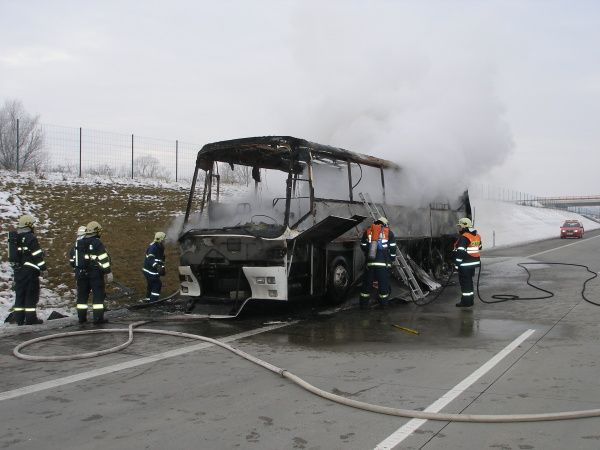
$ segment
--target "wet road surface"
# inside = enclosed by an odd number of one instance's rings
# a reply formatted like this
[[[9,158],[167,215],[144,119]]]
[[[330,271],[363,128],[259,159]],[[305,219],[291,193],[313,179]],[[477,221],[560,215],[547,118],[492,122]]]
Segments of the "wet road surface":
[[[88,360],[48,363],[22,361],[12,357],[13,346],[40,333],[0,336],[0,448],[29,449],[163,448],[250,449],[370,449],[386,442],[389,447],[407,449],[596,449],[600,447],[600,419],[514,424],[476,424],[427,421],[418,425],[405,419],[353,409],[315,396],[288,381],[225,350],[213,347],[196,348],[200,343],[170,336],[139,335],[131,346],[119,353]],[[581,284],[590,275],[579,267],[531,266],[532,282],[555,293],[552,299],[485,304],[478,301],[471,311],[453,307],[459,296],[457,285],[449,286],[435,303],[421,308],[409,303],[384,310],[361,311],[353,309],[330,315],[295,317],[300,320],[288,323],[286,314],[265,317],[254,313],[241,320],[151,324],[145,326],[234,339],[230,344],[293,373],[321,388],[360,401],[394,407],[424,410],[441,398],[527,331],[535,331],[447,404],[441,411],[486,414],[552,412],[598,408],[600,404],[599,336],[600,308],[581,299]],[[564,262],[588,265],[593,271],[600,271],[600,232],[589,232],[579,241],[552,240],[484,252],[480,286],[483,299],[490,300],[493,293],[512,293],[524,296],[542,295],[525,284],[526,275],[516,262]],[[65,354],[115,346],[126,338],[122,334],[89,336],[47,342],[25,349],[31,354]],[[600,280],[590,282],[585,295],[600,303]],[[106,326],[120,327],[147,314],[143,312],[118,319]],[[81,380],[68,382],[65,377],[84,373]],[[418,330],[418,335],[405,332],[392,325]],[[150,363],[141,359],[153,355],[163,355]],[[176,349],[185,349],[176,355],[164,353]]]

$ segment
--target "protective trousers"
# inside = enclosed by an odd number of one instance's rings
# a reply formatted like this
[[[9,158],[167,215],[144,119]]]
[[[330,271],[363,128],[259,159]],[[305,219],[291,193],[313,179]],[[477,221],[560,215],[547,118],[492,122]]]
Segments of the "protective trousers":
[[[389,269],[384,266],[376,266],[374,267],[367,267],[364,277],[360,297],[360,307],[365,308],[368,304],[371,296],[371,292],[373,285],[373,281],[378,281],[378,300],[381,305],[384,306],[388,303],[390,294]]]
[[[102,323],[104,320],[104,300],[106,296],[104,278],[102,273],[98,270],[94,270],[89,272],[82,272],[78,275],[77,284],[77,310],[80,323],[86,322],[87,318],[88,302],[89,293],[92,292],[93,304],[93,323]]]
[[[475,266],[459,266],[458,272],[458,276],[462,294],[461,298],[460,303],[465,306],[472,306],[474,302],[474,290],[473,279],[475,271]]]
[[[35,269],[27,266],[23,266],[15,270],[14,276],[15,284],[15,296],[14,315],[17,325],[30,324],[38,323],[36,313],[36,306],[39,300],[40,290],[39,272]]]
[[[159,276],[153,276],[144,272],[147,283],[146,298],[152,301],[158,300],[159,298],[162,286],[162,282]]]

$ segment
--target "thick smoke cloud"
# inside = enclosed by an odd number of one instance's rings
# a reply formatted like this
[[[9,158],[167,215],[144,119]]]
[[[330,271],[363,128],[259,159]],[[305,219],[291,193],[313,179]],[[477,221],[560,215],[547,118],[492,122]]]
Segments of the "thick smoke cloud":
[[[505,161],[513,146],[511,133],[503,117],[503,108],[494,91],[494,72],[486,63],[485,47],[470,38],[469,20],[458,21],[465,29],[452,28],[438,17],[454,13],[444,4],[408,8],[405,3],[379,2],[366,9],[362,3],[336,2],[321,3],[303,2],[299,7],[294,21],[291,43],[300,78],[299,88],[294,94],[294,107],[281,117],[298,135],[311,140],[389,159],[400,165],[404,170],[389,177],[391,200],[418,204],[426,203],[438,197],[453,197],[463,191],[474,177],[479,176]],[[431,29],[415,28],[412,22],[423,24],[423,16],[431,13]]]

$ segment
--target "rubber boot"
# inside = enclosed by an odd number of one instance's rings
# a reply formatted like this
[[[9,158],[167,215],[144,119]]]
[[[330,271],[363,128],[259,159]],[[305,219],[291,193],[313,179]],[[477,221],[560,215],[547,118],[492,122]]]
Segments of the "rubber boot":
[[[23,311],[15,311],[13,312],[14,316],[14,319],[16,324],[20,326],[24,325],[25,317],[25,312]]]
[[[471,307],[473,306],[473,302],[464,302],[461,298],[461,301],[458,303],[454,305],[457,307]]]
[[[93,323],[96,325],[107,323],[108,323],[108,320],[104,318],[104,310],[102,309],[97,309],[93,311]]]
[[[87,316],[88,310],[86,309],[77,309],[78,317],[79,324],[83,324],[87,322]]]
[[[37,318],[36,311],[26,311],[25,314],[25,324],[28,325],[33,325],[42,324],[44,320]]]
[[[380,301],[378,305],[378,309],[385,309],[389,306],[388,301]]]

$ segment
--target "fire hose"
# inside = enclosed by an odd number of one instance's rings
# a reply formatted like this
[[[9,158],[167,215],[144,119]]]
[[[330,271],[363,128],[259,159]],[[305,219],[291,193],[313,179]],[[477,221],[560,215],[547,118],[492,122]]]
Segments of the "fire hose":
[[[546,293],[546,295],[535,297],[523,297],[513,294],[495,294],[490,297],[496,300],[494,301],[484,300],[480,294],[481,264],[479,268],[476,287],[477,295],[480,301],[487,304],[501,303],[502,302],[520,300],[534,300],[545,299],[553,297],[555,293],[537,286],[530,282],[531,276],[531,272],[524,266],[533,265],[552,265],[569,266],[585,268],[585,270],[593,275],[588,277],[583,283],[580,295],[585,301],[596,306],[600,306],[600,303],[594,301],[586,297],[585,293],[586,289],[587,283],[597,277],[598,273],[594,272],[586,265],[570,263],[550,262],[525,262],[516,264],[527,272],[527,278],[526,283],[535,289]]]
[[[90,358],[116,352],[128,347],[133,341],[135,333],[148,333],[181,337],[209,342],[238,355],[243,358],[291,381],[306,390],[314,394],[337,403],[359,409],[376,413],[416,419],[457,422],[486,423],[504,423],[550,421],[600,417],[600,409],[595,409],[549,413],[517,414],[495,415],[430,412],[381,406],[346,398],[342,396],[325,391],[309,383],[285,369],[276,366],[218,340],[204,336],[187,333],[156,329],[140,328],[135,328],[148,322],[142,321],[131,323],[127,328],[99,329],[61,333],[40,337],[26,341],[18,345],[13,349],[13,353],[17,358],[32,361],[63,361]],[[33,344],[53,339],[90,334],[113,333],[124,333],[128,333],[128,339],[123,343],[112,348],[79,354],[59,356],[36,356],[22,353],[21,350]]]

